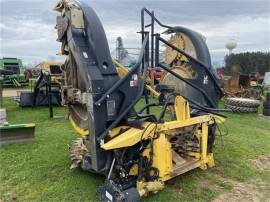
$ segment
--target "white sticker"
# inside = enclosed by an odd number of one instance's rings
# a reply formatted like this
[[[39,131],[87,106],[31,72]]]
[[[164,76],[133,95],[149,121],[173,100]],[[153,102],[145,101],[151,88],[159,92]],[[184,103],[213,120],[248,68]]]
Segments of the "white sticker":
[[[88,58],[88,56],[86,52],[83,52],[83,54],[84,58]]]
[[[105,194],[107,198],[111,201],[113,201],[113,197],[112,196],[109,192],[105,191]]]
[[[137,79],[138,81],[138,75],[137,74],[133,74],[132,76],[132,80],[136,81]]]
[[[208,84],[208,76],[206,74],[204,77],[203,84]]]
[[[133,87],[134,85],[134,81],[130,81],[130,86]]]

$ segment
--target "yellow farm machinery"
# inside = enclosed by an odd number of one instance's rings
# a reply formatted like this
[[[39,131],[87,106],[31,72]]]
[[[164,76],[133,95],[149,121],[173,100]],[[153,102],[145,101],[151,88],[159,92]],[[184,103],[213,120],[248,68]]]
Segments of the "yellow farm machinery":
[[[36,66],[35,68],[25,70],[25,74],[29,81],[31,89],[18,92],[18,96],[14,98],[19,105],[23,107],[32,106],[32,107],[39,106],[47,106],[52,107],[52,105],[61,106],[61,96],[60,91],[61,83],[63,79],[63,73],[61,68],[62,64],[61,62],[51,61],[44,61]]]
[[[196,168],[206,169],[214,165],[213,149],[216,125],[224,121],[224,117],[216,107],[223,94],[212,71],[210,55],[203,36],[189,29],[182,27],[173,27],[162,24],[153,13],[145,8],[141,9],[141,28],[140,32],[142,41],[140,54],[135,65],[128,70],[118,63],[112,60],[103,26],[93,9],[87,3],[70,0],[62,0],[53,8],[61,14],[57,18],[57,26],[58,40],[61,44],[61,53],[67,57],[63,66],[64,80],[61,91],[64,105],[68,108],[69,119],[73,127],[82,136],[70,147],[71,153],[72,168],[80,168],[106,177],[105,183],[96,191],[99,201],[140,201],[141,197],[163,189],[165,182],[179,175]],[[159,84],[154,88],[146,84],[147,71],[148,67],[152,68],[157,67],[164,69],[164,73]],[[166,45],[165,61],[160,61],[159,54],[160,48]],[[151,104],[148,96],[147,89],[157,97]],[[155,26],[159,26],[165,29],[162,34],[155,32]],[[163,39],[164,33],[171,36],[170,40]],[[153,107],[158,113],[151,113]],[[150,24],[146,24],[146,19],[150,19]]]

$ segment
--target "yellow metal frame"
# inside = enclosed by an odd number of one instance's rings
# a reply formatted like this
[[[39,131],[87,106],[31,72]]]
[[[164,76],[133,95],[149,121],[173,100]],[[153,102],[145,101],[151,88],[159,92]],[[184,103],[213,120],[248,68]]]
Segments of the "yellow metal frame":
[[[111,140],[101,146],[105,150],[109,150],[133,146],[143,139],[152,138],[158,134],[158,138],[153,141],[153,166],[159,170],[159,177],[157,181],[151,182],[147,182],[143,181],[137,182],[137,189],[140,195],[146,195],[145,189],[146,190],[154,192],[163,188],[163,182],[168,180],[178,175],[198,167],[202,169],[214,166],[214,159],[213,154],[207,152],[208,138],[208,126],[216,121],[217,122],[223,122],[224,119],[215,115],[204,115],[190,118],[189,104],[182,96],[176,96],[174,107],[176,116],[176,120],[158,124],[149,122],[144,122],[142,125],[143,129],[140,129],[127,126],[118,127],[112,130],[109,134]],[[186,155],[194,159],[190,165],[177,172],[174,170],[171,144],[166,137],[175,130],[187,127],[194,126],[198,126],[196,130],[196,135],[200,141],[200,152],[188,152]],[[138,171],[138,165],[135,164],[132,168],[130,172],[131,175],[136,175]],[[122,127],[126,129],[129,128],[126,132],[116,136]],[[149,158],[149,152],[146,151],[142,154]]]
[[[171,121],[159,124],[152,123],[148,122],[143,122],[142,126],[147,129],[140,129],[131,127],[125,132],[120,135],[119,135],[108,142],[102,145],[102,148],[106,150],[116,149],[119,148],[132,146],[138,143],[142,136],[142,139],[146,139],[148,137],[152,137],[154,136],[154,132],[160,133],[161,132],[169,131],[175,129],[181,128],[194,125],[197,124],[209,123],[213,122],[214,117],[211,115],[202,115],[204,116],[195,117],[185,120],[181,120]],[[113,132],[112,130],[109,134],[110,136],[114,136]],[[124,126],[125,128],[128,126]]]
[[[198,167],[202,169],[214,166],[214,160],[213,153],[207,153],[208,137],[208,126],[215,123],[221,123],[225,121],[225,119],[219,116],[210,114],[196,117],[190,117],[189,103],[181,96],[177,96],[175,99],[174,110],[176,116],[176,120],[163,123],[154,123],[146,121],[142,123],[142,129],[135,128],[130,126],[120,126],[113,129],[109,132],[108,136],[110,140],[100,147],[105,150],[110,150],[128,147],[132,147],[140,141],[149,138],[156,138],[153,142],[153,166],[159,170],[159,177],[157,180],[148,182],[144,181],[137,181],[137,190],[141,196],[146,195],[150,192],[156,192],[159,190],[164,188],[164,182],[176,176]],[[187,152],[186,155],[193,160],[189,165],[182,168],[175,168],[173,164],[173,153],[171,143],[168,141],[167,136],[173,136],[175,131],[179,129],[193,126],[197,126],[195,134],[199,140],[200,152]],[[77,125],[70,115],[69,119],[74,129],[82,136],[90,134],[88,130],[83,130]],[[126,76],[128,69],[116,61],[114,60],[114,64],[118,66],[117,70],[120,77]],[[138,165],[134,163],[128,175],[138,175]],[[147,85],[147,89],[154,95],[158,97],[160,93],[154,90],[151,86]],[[143,151],[143,155],[150,159],[150,149],[148,148]],[[123,133],[121,133],[121,129],[125,129]]]

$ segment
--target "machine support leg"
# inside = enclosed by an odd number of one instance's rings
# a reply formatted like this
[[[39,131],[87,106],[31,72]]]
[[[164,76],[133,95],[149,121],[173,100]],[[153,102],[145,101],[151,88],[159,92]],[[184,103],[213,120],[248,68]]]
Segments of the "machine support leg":
[[[201,149],[202,147],[201,154],[201,159],[202,163],[201,167],[202,169],[206,169],[207,157],[207,144],[208,138],[207,140],[208,136],[208,127],[207,123],[202,123],[202,129],[201,144]]]
[[[149,104],[149,100],[148,91],[146,87],[146,86],[145,84],[144,89],[145,103],[147,106]],[[148,106],[146,110],[147,114],[150,114],[150,109]]]
[[[48,76],[48,82],[47,86],[48,92],[48,97],[49,111],[49,117],[52,118],[53,118],[53,112],[52,99],[51,84],[51,78],[52,77]]]

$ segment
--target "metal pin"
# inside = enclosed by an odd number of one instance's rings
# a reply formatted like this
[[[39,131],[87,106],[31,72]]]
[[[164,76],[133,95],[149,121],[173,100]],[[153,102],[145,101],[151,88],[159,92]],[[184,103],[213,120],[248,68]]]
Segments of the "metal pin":
[[[114,158],[111,165],[109,173],[107,179],[110,179],[111,175],[115,162],[115,158]]]

